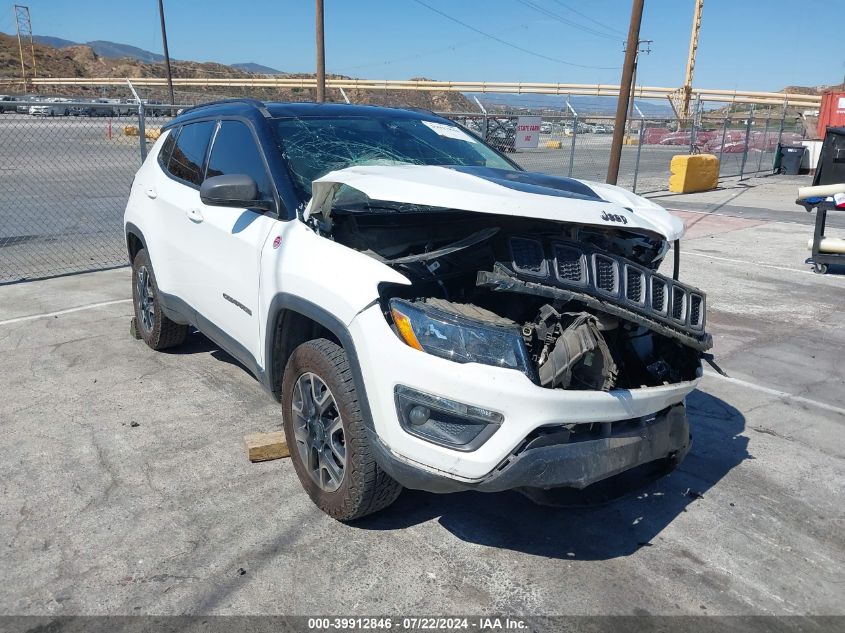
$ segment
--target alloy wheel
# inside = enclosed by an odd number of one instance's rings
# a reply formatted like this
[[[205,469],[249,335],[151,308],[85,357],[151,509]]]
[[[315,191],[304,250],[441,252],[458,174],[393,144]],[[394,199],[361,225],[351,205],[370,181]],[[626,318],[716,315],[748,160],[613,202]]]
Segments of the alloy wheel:
[[[151,276],[147,267],[142,265],[138,270],[136,284],[136,298],[138,313],[143,327],[146,332],[151,332],[155,325],[154,293]]]
[[[294,387],[292,402],[293,425],[294,435],[300,457],[310,476],[320,488],[328,492],[333,492],[339,488],[343,480],[346,466],[346,446],[342,420],[334,397],[327,385],[319,376],[311,372],[306,372],[299,377]]]

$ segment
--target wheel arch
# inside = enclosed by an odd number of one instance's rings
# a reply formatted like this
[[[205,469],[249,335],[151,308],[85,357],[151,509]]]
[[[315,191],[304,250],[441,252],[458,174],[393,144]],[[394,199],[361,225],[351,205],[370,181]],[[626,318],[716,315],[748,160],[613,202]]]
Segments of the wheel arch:
[[[351,335],[346,325],[326,309],[299,296],[286,293],[281,293],[276,295],[270,303],[265,340],[265,385],[273,394],[277,400],[281,400],[281,387],[284,370],[288,360],[294,349],[302,343],[319,338],[328,338],[344,349],[351,369],[362,415],[366,426],[372,430],[373,423],[357,352]]]
[[[142,249],[146,249],[146,242],[142,232],[134,223],[127,222],[125,226],[125,233],[127,250],[130,266],[131,266],[137,253]]]

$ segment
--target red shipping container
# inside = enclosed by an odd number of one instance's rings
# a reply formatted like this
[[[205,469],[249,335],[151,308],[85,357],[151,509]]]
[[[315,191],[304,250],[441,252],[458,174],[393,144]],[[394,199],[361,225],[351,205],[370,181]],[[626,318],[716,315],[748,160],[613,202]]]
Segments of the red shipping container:
[[[836,127],[841,127],[845,126],[845,92],[824,92],[822,98],[817,127],[819,138],[824,139],[827,126]]]

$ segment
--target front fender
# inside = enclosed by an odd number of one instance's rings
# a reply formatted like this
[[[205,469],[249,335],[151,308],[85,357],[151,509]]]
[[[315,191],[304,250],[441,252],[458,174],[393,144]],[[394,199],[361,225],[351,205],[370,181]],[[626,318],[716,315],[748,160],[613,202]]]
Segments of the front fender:
[[[378,288],[380,283],[411,285],[408,279],[388,266],[369,256],[319,235],[300,221],[292,220],[281,236],[280,248],[264,248],[265,260],[261,269],[266,272],[266,278],[262,277],[262,287],[270,290],[266,306],[278,292],[295,296],[318,306],[347,326],[357,314],[379,299]],[[268,241],[275,239],[272,233]]]

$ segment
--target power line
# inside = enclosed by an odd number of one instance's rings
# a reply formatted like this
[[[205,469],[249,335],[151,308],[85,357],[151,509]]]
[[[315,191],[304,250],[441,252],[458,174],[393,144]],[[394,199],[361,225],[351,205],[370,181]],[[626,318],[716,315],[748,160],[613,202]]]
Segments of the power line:
[[[603,67],[579,64],[563,60],[532,51],[502,39],[496,36],[481,30],[471,25],[441,11],[421,0],[414,0],[412,1],[440,15],[445,18],[494,41],[532,56],[540,58],[557,63],[580,68],[606,70],[617,69],[620,67]]]
[[[621,37],[599,31],[572,21],[529,0],[516,0],[521,4],[530,8],[547,17],[549,17],[559,22],[573,27],[586,33],[612,40],[618,41]]]
[[[618,33],[620,37],[624,37],[625,35],[623,31],[594,19],[559,0],[552,0],[557,4],[587,20],[604,28],[609,31]]]
[[[341,70],[353,70],[372,67],[389,65],[397,62],[450,51],[454,51],[458,49],[473,45],[479,39],[473,38],[472,40],[455,43],[445,46],[406,55],[383,61],[351,66],[342,66],[338,68]],[[529,27],[531,23],[525,23],[496,32],[496,35],[521,29],[525,29]]]

